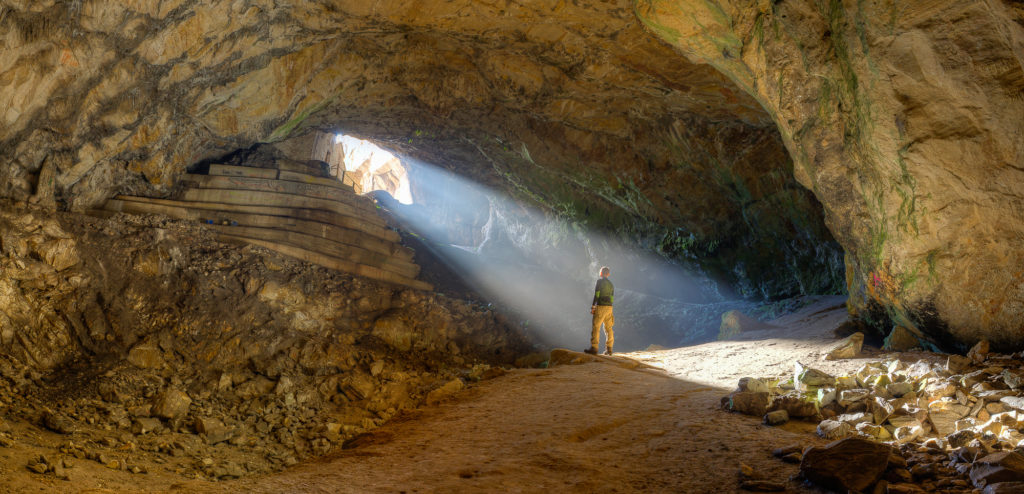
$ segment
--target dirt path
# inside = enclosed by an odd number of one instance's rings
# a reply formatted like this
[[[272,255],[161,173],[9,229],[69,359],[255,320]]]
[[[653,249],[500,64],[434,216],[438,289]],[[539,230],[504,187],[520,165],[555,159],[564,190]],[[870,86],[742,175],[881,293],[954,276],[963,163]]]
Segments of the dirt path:
[[[856,368],[862,361],[824,362],[817,359],[835,340],[830,331],[846,317],[836,298],[825,298],[796,314],[775,322],[780,328],[743,335],[744,341],[717,342],[679,349],[629,354],[617,358],[638,360],[660,367],[665,371],[627,369],[611,360],[539,370],[517,370],[471,387],[448,402],[402,416],[338,454],[296,466],[278,474],[226,482],[183,481],[167,471],[138,476],[107,470],[99,486],[85,470],[76,473],[83,482],[17,483],[27,492],[267,492],[351,493],[506,492],[667,492],[710,493],[738,491],[739,464],[748,464],[768,480],[787,483],[790,492],[819,492],[789,479],[798,468],[771,457],[771,449],[792,444],[823,444],[813,434],[813,425],[794,422],[780,428],[765,427],[755,418],[720,411],[719,400],[745,375],[761,376],[791,372],[793,361],[798,359],[832,372]],[[12,464],[11,468],[30,476],[27,471]]]

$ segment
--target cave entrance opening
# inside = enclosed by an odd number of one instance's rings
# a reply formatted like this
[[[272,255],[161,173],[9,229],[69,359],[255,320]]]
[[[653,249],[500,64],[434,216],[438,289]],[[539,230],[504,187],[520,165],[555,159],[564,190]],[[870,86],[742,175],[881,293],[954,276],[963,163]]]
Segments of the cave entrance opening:
[[[314,140],[312,158],[328,163],[330,174],[346,184],[352,186],[354,191],[359,194],[368,194],[375,191],[383,191],[402,204],[409,204],[413,203],[408,170],[399,157],[369,141],[351,135],[319,133]]]

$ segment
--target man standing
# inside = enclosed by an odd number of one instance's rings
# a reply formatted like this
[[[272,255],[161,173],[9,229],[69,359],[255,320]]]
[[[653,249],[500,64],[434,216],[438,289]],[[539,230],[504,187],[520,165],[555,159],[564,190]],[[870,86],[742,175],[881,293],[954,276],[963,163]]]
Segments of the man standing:
[[[612,283],[608,278],[611,270],[607,267],[602,267],[599,274],[600,277],[596,284],[591,311],[593,315],[592,323],[591,346],[584,352],[597,355],[599,342],[600,329],[603,323],[606,336],[606,350],[605,355],[613,355],[614,335],[613,331],[614,321],[613,308],[614,288]]]

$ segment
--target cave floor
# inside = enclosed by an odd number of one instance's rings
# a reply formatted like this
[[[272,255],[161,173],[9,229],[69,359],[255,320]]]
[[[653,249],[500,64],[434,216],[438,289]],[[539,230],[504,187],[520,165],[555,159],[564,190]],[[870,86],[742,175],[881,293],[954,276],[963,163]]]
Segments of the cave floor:
[[[187,480],[167,469],[154,468],[146,475],[133,475],[81,460],[71,470],[71,482],[40,477],[23,468],[30,449],[1,451],[4,477],[0,486],[15,492],[605,492],[738,492],[740,464],[749,465],[767,480],[786,483],[790,492],[820,492],[790,479],[798,469],[771,456],[772,448],[826,443],[813,434],[815,424],[794,422],[775,428],[764,426],[756,418],[720,411],[719,400],[733,388],[738,377],[789,374],[796,359],[830,372],[850,371],[867,359],[825,362],[819,358],[836,339],[829,333],[846,317],[839,298],[822,298],[799,312],[775,321],[779,328],[742,335],[743,341],[725,341],[678,349],[631,353],[597,363],[516,370],[470,387],[450,401],[405,414],[356,441],[353,447],[275,474],[218,482]],[[630,369],[616,364],[616,359],[636,359],[661,369]]]

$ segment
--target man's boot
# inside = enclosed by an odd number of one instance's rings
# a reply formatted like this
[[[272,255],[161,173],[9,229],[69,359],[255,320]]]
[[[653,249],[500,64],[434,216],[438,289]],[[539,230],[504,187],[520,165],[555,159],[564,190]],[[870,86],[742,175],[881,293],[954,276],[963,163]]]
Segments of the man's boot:
[[[584,353],[595,355],[598,353],[597,348],[592,347],[585,350],[584,349]]]
[[[613,352],[611,347],[608,347],[606,350],[605,355],[609,356],[613,355]]]

